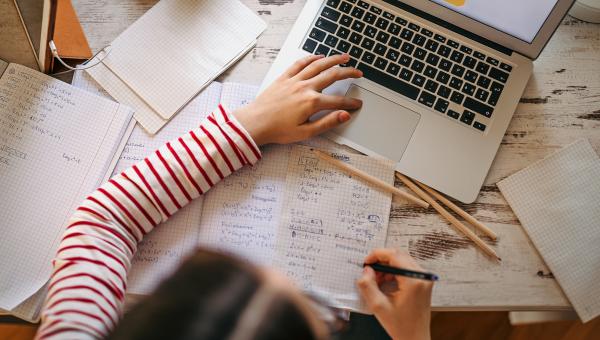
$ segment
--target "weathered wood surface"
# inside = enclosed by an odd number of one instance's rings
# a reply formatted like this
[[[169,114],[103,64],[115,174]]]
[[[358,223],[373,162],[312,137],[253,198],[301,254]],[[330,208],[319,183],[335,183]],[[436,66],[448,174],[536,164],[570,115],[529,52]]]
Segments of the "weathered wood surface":
[[[501,263],[492,262],[460,235],[432,209],[425,210],[399,202],[393,203],[388,238],[389,246],[408,250],[425,267],[441,275],[442,280],[435,286],[433,304],[437,309],[539,309],[568,308],[569,304],[558,285],[527,237],[515,216],[495,185],[498,181],[580,138],[588,138],[596,150],[600,153],[600,25],[589,24],[567,17],[535,64],[534,72],[477,201],[470,205],[458,204],[464,209],[496,231],[500,237],[493,245],[502,259]],[[225,80],[259,84],[271,64],[303,5],[304,0],[242,0],[269,23],[268,29],[260,38],[256,47],[221,79]],[[122,1],[118,0],[73,0],[92,49],[97,52],[157,1],[150,0]]]

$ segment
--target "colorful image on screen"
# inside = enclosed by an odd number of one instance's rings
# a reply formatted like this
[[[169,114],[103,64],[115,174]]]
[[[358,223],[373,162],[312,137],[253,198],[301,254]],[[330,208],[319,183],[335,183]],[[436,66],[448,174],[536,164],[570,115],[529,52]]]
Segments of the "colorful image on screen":
[[[531,43],[537,34],[557,2],[557,0],[506,0],[502,1],[484,0],[430,0],[480,22],[490,26],[526,42]]]

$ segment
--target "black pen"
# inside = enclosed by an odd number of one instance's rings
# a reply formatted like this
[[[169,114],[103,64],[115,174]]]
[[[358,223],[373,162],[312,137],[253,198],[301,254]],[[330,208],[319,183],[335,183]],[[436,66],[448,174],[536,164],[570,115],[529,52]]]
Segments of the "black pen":
[[[397,275],[418,279],[433,281],[438,281],[439,277],[435,274],[399,268],[389,266],[378,263],[368,264],[364,263],[363,266],[368,266],[372,267],[374,271],[385,273]]]

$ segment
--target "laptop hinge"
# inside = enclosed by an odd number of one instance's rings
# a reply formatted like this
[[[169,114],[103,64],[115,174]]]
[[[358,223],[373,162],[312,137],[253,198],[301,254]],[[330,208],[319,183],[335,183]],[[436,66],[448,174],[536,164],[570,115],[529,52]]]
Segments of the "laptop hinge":
[[[512,50],[478,35],[457,26],[439,18],[397,0],[382,0],[389,4],[411,13],[436,24],[480,43],[497,51],[510,56],[513,52]]]

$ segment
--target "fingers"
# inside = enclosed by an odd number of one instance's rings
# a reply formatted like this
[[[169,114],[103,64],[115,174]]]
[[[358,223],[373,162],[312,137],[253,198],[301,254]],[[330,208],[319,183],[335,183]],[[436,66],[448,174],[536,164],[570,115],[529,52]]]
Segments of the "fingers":
[[[363,274],[357,282],[358,288],[360,293],[371,312],[378,313],[384,310],[388,310],[392,307],[390,302],[387,297],[380,289],[376,281],[376,275],[374,271],[371,267],[364,267]]]
[[[362,105],[362,101],[354,98],[342,96],[320,95],[318,99],[317,106],[317,111],[324,110],[350,110],[350,111],[359,109]]]
[[[337,81],[350,78],[359,78],[363,76],[363,73],[359,70],[354,68],[348,67],[333,67],[321,73],[308,81],[315,90],[319,91],[323,89],[328,87]]]
[[[305,68],[316,60],[324,58],[324,56],[322,55],[309,55],[305,57],[300,59],[299,59],[286,70],[281,76],[283,78],[289,78],[293,77],[303,70]]]
[[[301,127],[305,130],[305,134],[308,138],[325,132],[351,119],[350,115],[347,111],[339,110],[330,113],[319,119],[312,122],[306,123]]]
[[[298,78],[300,80],[307,80],[312,78],[318,75],[322,72],[336,65],[342,64],[348,61],[350,57],[348,54],[343,54],[339,55],[336,55],[324,58],[314,61],[308,65],[294,77]]]

